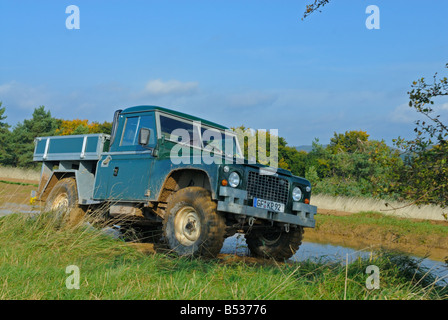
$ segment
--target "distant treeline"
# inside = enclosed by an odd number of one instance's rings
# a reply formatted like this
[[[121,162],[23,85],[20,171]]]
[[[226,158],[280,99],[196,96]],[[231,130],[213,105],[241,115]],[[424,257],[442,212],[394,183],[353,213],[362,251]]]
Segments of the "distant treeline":
[[[389,147],[384,141],[370,140],[366,131],[348,131],[344,133],[335,133],[328,145],[322,145],[316,138],[310,152],[300,151],[288,145],[284,138],[278,136],[278,167],[292,171],[294,175],[304,177],[312,182],[313,192],[339,196],[373,197],[392,200],[410,200],[416,203],[431,203],[448,207],[448,146],[445,142],[445,133],[439,135],[437,141],[422,139],[422,132],[433,128],[428,124],[420,124],[420,130],[416,129],[419,139],[409,141],[399,138],[395,141],[395,147]],[[9,166],[30,168],[39,165],[32,161],[35,137],[44,136],[96,133],[105,133],[110,134],[112,125],[110,122],[99,123],[86,120],[65,120],[53,118],[50,111],[46,111],[44,105],[35,109],[31,118],[19,123],[12,128],[6,123],[5,108],[0,103],[0,166]],[[248,147],[246,139],[242,147],[247,153]],[[270,134],[267,134],[266,145],[269,149]],[[245,130],[244,125],[237,129]],[[438,129],[444,131],[446,127]]]
[[[38,166],[33,161],[34,143],[34,139],[39,136],[47,136],[95,133],[106,133],[110,134],[112,124],[108,122],[101,123],[95,122],[90,122],[87,120],[69,120],[57,119],[52,116],[50,111],[46,111],[44,105],[34,109],[31,119],[27,119],[12,128],[6,121],[5,108],[0,101],[0,166],[6,166],[30,168]]]
[[[314,193],[323,193],[333,195],[377,197],[395,199],[400,198],[400,192],[397,187],[398,180],[405,163],[399,151],[386,145],[384,141],[369,140],[369,135],[364,131],[348,131],[344,133],[335,133],[329,144],[324,146],[315,140],[310,151],[298,150],[294,147],[289,146],[284,138],[278,136],[278,167],[292,171],[294,175],[304,177],[312,183]],[[270,153],[269,134],[267,134],[266,145],[268,155]],[[247,159],[248,140],[244,140],[245,155]],[[258,147],[258,132],[254,132],[255,139]],[[246,127],[242,126],[237,128],[244,132]]]

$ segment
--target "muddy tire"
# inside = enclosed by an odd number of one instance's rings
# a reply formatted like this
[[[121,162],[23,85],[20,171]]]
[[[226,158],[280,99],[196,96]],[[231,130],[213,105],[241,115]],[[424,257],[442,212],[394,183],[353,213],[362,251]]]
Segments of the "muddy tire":
[[[271,258],[281,261],[288,259],[296,253],[302,242],[304,232],[302,227],[295,228],[291,228],[289,232],[281,231],[259,230],[254,230],[249,234],[245,235],[247,245],[252,255],[256,257]]]
[[[66,226],[73,227],[79,224],[83,219],[85,215],[85,211],[78,205],[78,194],[75,178],[64,178],[56,183],[48,196],[44,207],[45,211],[54,213],[55,221],[59,226]]]
[[[167,206],[163,227],[163,233],[165,241],[169,248],[177,254],[181,256],[206,257],[215,257],[220,251],[223,245],[225,232],[225,219],[216,209],[216,203],[211,198],[210,192],[205,189],[198,187],[187,187],[176,192],[170,199]]]

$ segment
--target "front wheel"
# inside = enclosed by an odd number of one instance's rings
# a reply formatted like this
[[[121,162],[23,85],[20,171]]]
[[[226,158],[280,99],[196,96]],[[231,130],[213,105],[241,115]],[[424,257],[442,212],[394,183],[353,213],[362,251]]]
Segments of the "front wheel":
[[[170,249],[181,256],[192,256],[215,257],[220,251],[224,243],[225,229],[225,218],[217,211],[216,204],[211,198],[210,192],[205,189],[198,187],[187,187],[176,192],[172,197],[167,205],[163,229],[164,233],[164,237]]]
[[[299,248],[302,242],[304,232],[303,227],[298,227],[296,228],[291,228],[289,232],[286,232],[282,230],[270,230],[266,229],[254,230],[249,234],[245,235],[247,245],[252,255],[257,257],[270,258],[277,260],[286,260],[293,256]]]

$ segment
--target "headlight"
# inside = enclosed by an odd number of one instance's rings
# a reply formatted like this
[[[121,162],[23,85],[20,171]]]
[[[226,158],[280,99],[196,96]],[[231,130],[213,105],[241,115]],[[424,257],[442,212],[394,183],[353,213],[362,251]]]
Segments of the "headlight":
[[[302,191],[299,187],[295,187],[292,192],[292,197],[294,201],[300,201],[302,197]]]
[[[240,177],[237,172],[232,172],[229,176],[228,181],[230,186],[234,188],[235,188],[239,185],[240,181]]]
[[[306,187],[306,192],[309,192],[307,193],[311,192],[311,187],[309,186]]]

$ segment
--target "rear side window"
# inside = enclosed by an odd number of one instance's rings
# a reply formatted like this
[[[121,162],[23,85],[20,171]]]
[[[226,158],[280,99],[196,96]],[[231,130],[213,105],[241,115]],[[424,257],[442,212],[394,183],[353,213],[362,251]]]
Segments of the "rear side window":
[[[197,126],[193,126],[193,123],[189,122],[186,122],[164,116],[160,116],[160,122],[161,132],[165,139],[177,142],[181,142],[183,140],[187,143],[196,146],[201,146],[199,138],[199,131]],[[185,141],[185,137],[180,135],[176,135],[176,132],[181,132],[187,135],[190,141]],[[197,141],[193,140],[197,139]]]

